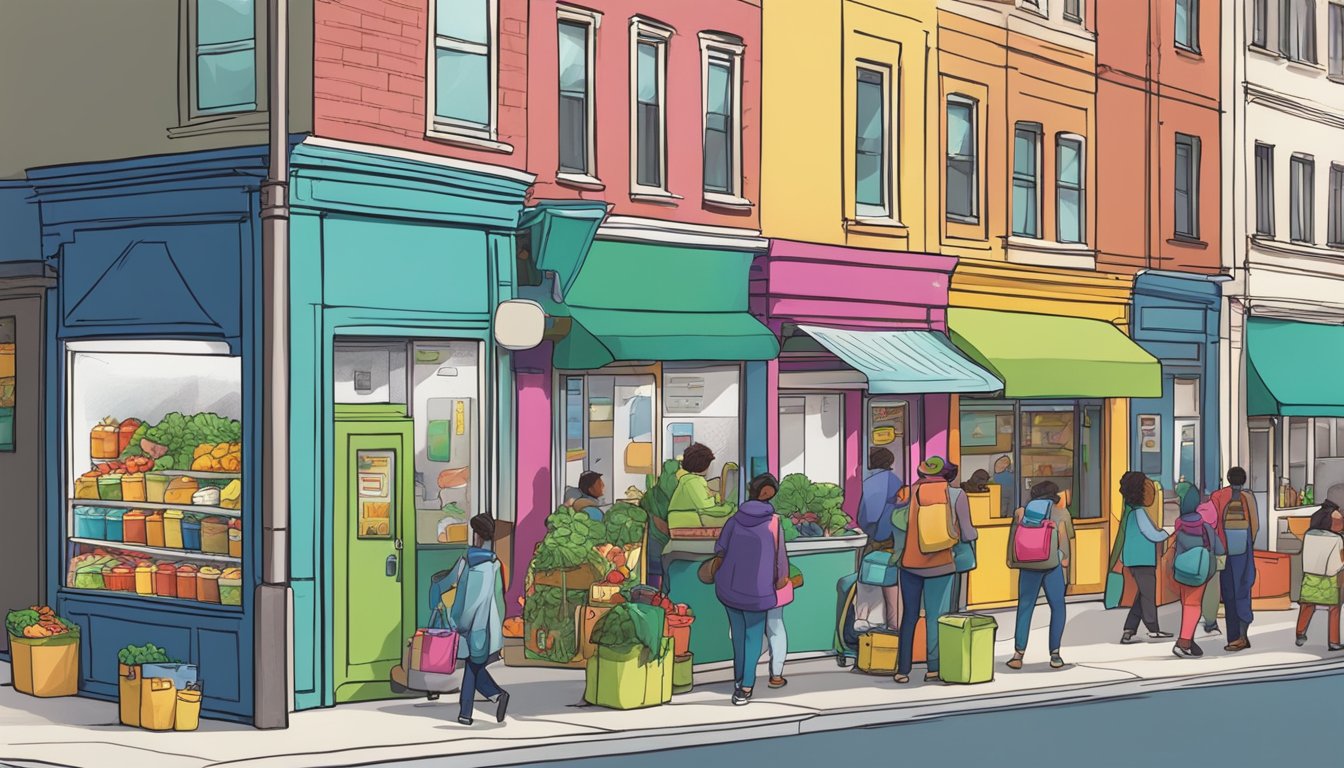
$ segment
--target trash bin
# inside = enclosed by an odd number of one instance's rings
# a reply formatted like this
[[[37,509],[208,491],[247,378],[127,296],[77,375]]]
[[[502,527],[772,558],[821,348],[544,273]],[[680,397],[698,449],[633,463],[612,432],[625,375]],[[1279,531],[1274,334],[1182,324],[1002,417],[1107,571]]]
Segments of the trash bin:
[[[939,618],[937,628],[940,653],[940,679],[946,683],[969,684],[989,682],[993,680],[994,646],[997,624],[993,617],[977,614],[948,614]]]

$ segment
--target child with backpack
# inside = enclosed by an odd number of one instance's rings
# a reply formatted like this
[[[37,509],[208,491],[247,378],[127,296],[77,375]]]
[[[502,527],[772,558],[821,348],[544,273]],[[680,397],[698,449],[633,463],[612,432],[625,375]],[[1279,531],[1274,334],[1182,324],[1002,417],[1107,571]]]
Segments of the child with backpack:
[[[1049,633],[1050,666],[1057,670],[1065,665],[1060,652],[1066,620],[1065,596],[1073,533],[1072,521],[1068,511],[1060,506],[1059,487],[1051,481],[1042,481],[1031,488],[1031,499],[1025,507],[1016,510],[1009,535],[1008,566],[1019,571],[1019,591],[1016,612],[1015,653],[1006,665],[1011,669],[1020,671],[1028,641],[1032,618],[1040,592],[1044,590],[1051,614]]]
[[[1224,554],[1225,549],[1214,527],[1205,521],[1199,509],[1202,501],[1200,492],[1192,485],[1183,482],[1174,487],[1181,513],[1175,527],[1175,556],[1172,562],[1173,578],[1177,582],[1181,611],[1180,631],[1172,652],[1178,657],[1202,657],[1203,651],[1194,640],[1194,634],[1202,616],[1204,591],[1215,572],[1215,558]]]

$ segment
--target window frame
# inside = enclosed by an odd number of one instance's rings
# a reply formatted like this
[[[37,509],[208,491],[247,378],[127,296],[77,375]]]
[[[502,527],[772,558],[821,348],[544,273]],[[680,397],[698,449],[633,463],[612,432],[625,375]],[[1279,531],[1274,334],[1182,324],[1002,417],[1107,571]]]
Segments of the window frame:
[[[960,93],[951,93],[946,96],[943,112],[946,128],[944,135],[945,148],[944,155],[944,219],[951,223],[979,225],[981,210],[980,197],[982,185],[979,178],[981,169],[979,140],[980,136],[979,99]],[[970,197],[970,212],[966,214],[953,213],[947,203],[950,186],[948,181],[953,160],[950,138],[950,112],[954,104],[968,109],[970,117],[971,148],[974,153],[970,155],[972,187]]]
[[[585,70],[585,168],[578,170],[564,168],[560,155],[561,138],[559,126],[561,117],[557,108],[557,179],[574,181],[582,183],[600,183],[597,168],[596,143],[596,51],[602,14],[595,11],[557,4],[557,64],[559,53],[559,35],[561,25],[581,26],[586,28]],[[559,73],[557,69],[557,105],[561,96]]]
[[[742,123],[742,88],[745,45],[740,39],[722,34],[700,32],[699,37],[701,57],[701,191],[705,202],[730,206],[751,205],[744,197],[743,160],[743,141],[745,134]],[[730,129],[731,155],[729,163],[729,190],[712,190],[707,187],[704,172],[705,155],[709,113],[709,76],[711,64],[727,63],[730,68],[731,125]],[[664,92],[662,102],[664,134],[666,125],[666,95]],[[665,78],[666,64],[664,51],[662,69]],[[663,180],[666,189],[665,168]]]
[[[1056,135],[1056,209],[1055,213],[1056,227],[1055,237],[1057,242],[1078,245],[1086,245],[1088,241],[1087,222],[1087,155],[1087,141],[1084,136],[1074,133],[1063,132]],[[1060,199],[1059,192],[1061,188],[1072,189],[1078,193],[1078,240],[1064,240],[1061,233],[1061,223],[1063,219],[1060,210]],[[1078,157],[1078,181],[1075,187],[1066,186],[1060,174],[1061,163],[1060,158],[1062,145],[1066,143],[1076,144]]]
[[[498,0],[478,0],[487,4],[487,41],[485,45],[487,58],[486,71],[487,75],[488,125],[458,119],[439,116],[437,112],[437,87],[436,82],[437,52],[440,47],[440,37],[437,33],[436,24],[439,0],[429,0],[427,22],[426,100],[426,135],[451,140],[463,138],[495,142],[498,138],[498,85],[499,35]],[[453,41],[454,45],[446,45],[441,47],[466,51],[479,45]]]
[[[1175,147],[1173,159],[1173,234],[1175,238],[1198,241],[1200,235],[1200,186],[1199,181],[1202,162],[1202,142],[1199,136],[1177,132],[1175,136]],[[1189,175],[1185,197],[1187,228],[1183,231],[1179,224],[1179,214],[1181,207],[1181,177],[1177,169],[1179,165],[1178,158],[1182,145],[1190,150],[1189,165]]]
[[[1327,3],[1326,25],[1327,31],[1327,74],[1330,79],[1340,82],[1344,82],[1344,3],[1331,1]],[[1334,33],[1338,26],[1339,33]]]
[[[251,127],[264,130],[267,120],[269,93],[268,83],[269,63],[265,43],[268,34],[267,7],[264,2],[253,1],[254,35],[253,39],[255,87],[253,107],[247,110],[219,108],[202,110],[197,107],[199,91],[197,76],[197,32],[198,0],[179,0],[179,31],[178,126],[174,129],[170,128],[170,136],[174,137]]]
[[[667,65],[669,46],[675,31],[643,16],[633,16],[630,21],[629,62],[629,92],[630,196],[636,199],[641,196],[663,198],[670,198],[668,175],[667,120]],[[639,109],[638,92],[638,48],[641,43],[653,44],[657,53],[658,121],[659,153],[659,186],[642,184],[639,180],[638,162],[639,148],[638,113]]]
[[[1327,246],[1334,248],[1344,248],[1344,164],[1338,163],[1330,163],[1328,173],[1327,200],[1328,204],[1327,219]]]
[[[1083,0],[1064,0],[1063,5],[1063,18],[1067,21],[1082,24],[1084,19],[1084,7]]]
[[[1177,26],[1173,17],[1173,44],[1177,49],[1196,54],[1201,52],[1199,31],[1200,13],[1199,0],[1175,0],[1173,7],[1174,17],[1183,4],[1186,9],[1187,39],[1183,40],[1179,38]]]
[[[1257,141],[1254,146],[1254,176],[1256,203],[1255,235],[1275,238],[1276,221],[1274,179],[1275,169],[1275,146]],[[1261,179],[1261,166],[1260,162],[1262,149],[1266,160],[1265,177]],[[1267,227],[1262,228],[1261,223],[1262,213],[1267,219]]]
[[[1012,191],[1010,202],[1011,209],[1010,232],[1012,236],[1039,239],[1043,237],[1043,189],[1043,127],[1041,123],[1033,121],[1018,121],[1014,123],[1012,165],[1010,167],[1010,183]],[[1034,221],[1030,223],[1033,230],[1029,232],[1017,230],[1017,212],[1016,207],[1019,182],[1025,185],[1029,180],[1031,188],[1031,194],[1035,204]],[[1021,179],[1017,166],[1018,139],[1020,134],[1029,134],[1032,139],[1034,155],[1030,179]]]
[[[854,217],[859,220],[876,220],[899,221],[899,204],[895,193],[894,164],[893,118],[892,110],[897,102],[892,96],[893,78],[893,68],[889,65],[861,59],[855,63],[855,123],[853,156],[854,172]],[[858,187],[859,127],[857,110],[860,73],[865,71],[877,75],[880,79],[879,86],[882,97],[881,129],[882,133],[880,162],[882,202],[879,206],[859,201]]]
[[[1250,46],[1264,50],[1268,49],[1269,31],[1269,0],[1252,0],[1249,11],[1251,32],[1250,37]]]
[[[1319,66],[1319,53],[1317,49],[1316,0],[1283,0],[1280,4],[1279,26],[1280,54],[1291,61],[1312,66]],[[1299,13],[1304,10],[1300,17],[1306,20],[1307,28],[1303,37],[1299,39],[1294,22],[1299,18]],[[1307,44],[1309,56],[1304,54],[1302,47],[1303,42]]]
[[[1290,158],[1290,242],[1305,244],[1314,244],[1314,213],[1315,197],[1314,183],[1315,157],[1305,153],[1293,153]],[[1298,183],[1299,169],[1303,169],[1307,175],[1304,183]],[[1306,195],[1305,201],[1299,199],[1298,191],[1299,186]],[[1303,217],[1299,231],[1299,216]]]

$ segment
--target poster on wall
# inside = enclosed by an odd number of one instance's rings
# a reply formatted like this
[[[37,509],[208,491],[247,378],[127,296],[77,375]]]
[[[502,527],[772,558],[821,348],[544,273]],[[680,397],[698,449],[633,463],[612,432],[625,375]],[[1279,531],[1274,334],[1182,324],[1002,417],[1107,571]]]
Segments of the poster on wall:
[[[968,447],[995,447],[998,442],[998,435],[996,415],[992,413],[985,413],[963,412],[961,416],[961,433],[962,445]]]
[[[1143,453],[1160,453],[1160,416],[1152,414],[1138,415],[1140,450]]]

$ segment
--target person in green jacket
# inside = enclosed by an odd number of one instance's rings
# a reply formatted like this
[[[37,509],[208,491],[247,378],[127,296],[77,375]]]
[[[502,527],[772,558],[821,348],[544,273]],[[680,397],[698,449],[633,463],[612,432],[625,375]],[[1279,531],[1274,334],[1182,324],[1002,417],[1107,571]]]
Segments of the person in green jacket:
[[[709,489],[705,474],[715,460],[715,455],[709,447],[699,443],[694,443],[686,448],[683,454],[677,487],[672,495],[668,508],[669,515],[676,512],[685,512],[708,513],[712,515],[724,516],[730,505],[718,503]]]
[[[1133,578],[1137,586],[1137,593],[1126,619],[1120,643],[1133,644],[1141,619],[1151,639],[1172,638],[1172,633],[1160,631],[1156,602],[1156,584],[1157,546],[1165,541],[1170,535],[1154,526],[1146,510],[1157,498],[1157,488],[1147,476],[1140,472],[1130,471],[1121,476],[1119,486],[1124,503],[1119,536],[1116,546],[1120,560]]]

